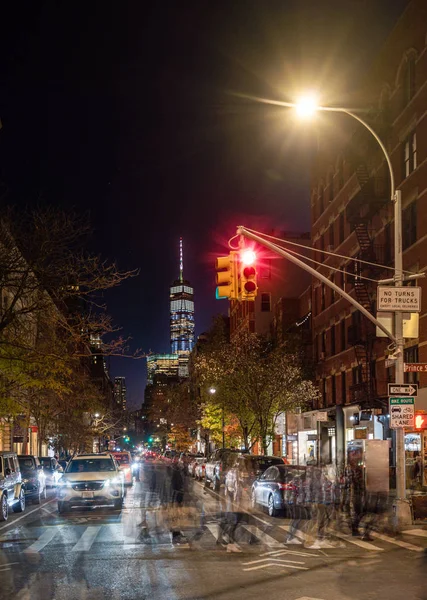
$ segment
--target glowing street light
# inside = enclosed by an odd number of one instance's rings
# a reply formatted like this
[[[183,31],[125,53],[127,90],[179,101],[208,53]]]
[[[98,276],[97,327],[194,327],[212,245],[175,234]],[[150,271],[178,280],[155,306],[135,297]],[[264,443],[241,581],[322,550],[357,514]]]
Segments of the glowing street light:
[[[216,388],[212,387],[209,389],[209,393],[213,395],[214,394],[216,393]]]
[[[295,108],[298,116],[304,118],[311,118],[318,109],[318,103],[316,98],[312,95],[313,96],[306,96],[299,99],[295,105]]]

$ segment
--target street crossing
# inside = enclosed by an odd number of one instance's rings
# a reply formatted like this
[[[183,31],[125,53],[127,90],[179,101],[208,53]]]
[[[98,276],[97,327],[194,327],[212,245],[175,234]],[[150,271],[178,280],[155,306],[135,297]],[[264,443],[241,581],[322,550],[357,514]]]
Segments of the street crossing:
[[[70,523],[64,518],[60,524],[31,527],[31,537],[28,532],[20,537],[15,530],[0,536],[0,549],[7,551],[23,552],[24,555],[33,555],[52,551],[57,552],[61,548],[66,548],[74,554],[101,552],[105,545],[120,552],[127,551],[135,551],[148,552],[155,549],[180,549],[184,547],[194,550],[222,550],[222,546],[218,544],[219,528],[218,521],[211,520],[202,525],[190,524],[181,528],[183,544],[172,544],[172,534],[167,524],[158,524],[153,513],[146,515],[146,519],[142,524],[132,515],[127,519],[123,517],[120,522],[101,522],[97,519],[86,518],[86,522]],[[275,525],[266,527],[261,524],[245,523],[237,526],[235,539],[240,552],[260,552],[260,564],[265,563],[264,558],[268,559],[270,563],[280,559],[286,561],[290,552],[294,556],[311,556],[315,550],[321,550],[323,554],[333,555],[345,552],[383,553],[389,550],[398,549],[416,553],[427,551],[427,531],[423,529],[407,530],[397,537],[377,532],[372,532],[373,541],[368,541],[338,532],[330,532],[327,540],[318,545],[304,531],[296,530],[296,543],[286,543],[291,524]],[[248,569],[256,570],[257,563],[250,565],[248,560]]]

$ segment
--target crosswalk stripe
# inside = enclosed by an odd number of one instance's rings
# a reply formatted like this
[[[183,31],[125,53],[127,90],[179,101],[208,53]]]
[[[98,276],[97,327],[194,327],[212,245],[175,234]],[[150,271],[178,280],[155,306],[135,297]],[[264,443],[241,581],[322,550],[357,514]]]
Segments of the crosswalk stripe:
[[[427,530],[417,529],[413,529],[415,530],[408,530],[401,532],[406,535],[411,535],[423,537],[427,537]]]
[[[263,543],[268,546],[272,547],[276,547],[278,546],[283,547],[282,543],[260,529],[257,526],[249,524],[245,524],[244,527],[250,534],[255,536]]]
[[[383,540],[393,544],[397,545],[406,549],[418,552],[423,552],[424,548],[401,540],[390,537],[386,535],[375,532],[372,532],[372,536]]]
[[[309,536],[304,532],[300,530],[296,529],[294,531],[295,536],[304,540],[305,541],[309,540]],[[288,532],[289,532],[291,528],[290,527],[289,525],[284,525],[280,526],[280,528]]]
[[[89,551],[96,538],[98,534],[101,529],[101,526],[88,526],[77,543],[73,546],[72,551]]]
[[[43,534],[39,537],[37,541],[32,544],[24,550],[24,553],[36,553],[43,549],[49,542],[51,542],[56,535],[59,529],[53,528],[49,528],[43,532]]]
[[[335,536],[340,538],[347,542],[351,543],[365,549],[372,551],[383,551],[383,548],[378,547],[374,545],[359,538],[342,534],[337,532],[333,532]]]

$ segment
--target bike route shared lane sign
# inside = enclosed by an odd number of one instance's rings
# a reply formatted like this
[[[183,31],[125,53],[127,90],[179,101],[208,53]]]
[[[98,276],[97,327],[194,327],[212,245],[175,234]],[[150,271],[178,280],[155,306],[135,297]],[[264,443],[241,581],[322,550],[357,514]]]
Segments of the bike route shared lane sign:
[[[414,428],[415,412],[415,397],[390,397],[389,400],[390,428]]]

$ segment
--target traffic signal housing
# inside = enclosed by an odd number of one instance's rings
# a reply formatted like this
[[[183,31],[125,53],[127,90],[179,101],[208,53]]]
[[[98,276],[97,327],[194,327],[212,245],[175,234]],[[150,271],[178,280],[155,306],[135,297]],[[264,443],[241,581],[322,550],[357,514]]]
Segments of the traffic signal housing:
[[[420,431],[421,430],[426,430],[427,428],[427,414],[419,412],[415,412],[415,429]]]
[[[240,251],[240,300],[255,301],[258,289],[257,282],[256,259],[256,255],[254,251],[250,249],[245,249]]]
[[[216,299],[220,299],[239,300],[238,266],[238,253],[235,251],[230,251],[229,256],[219,257],[216,260]]]

